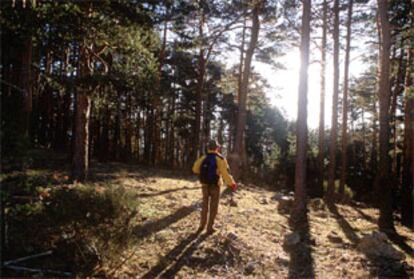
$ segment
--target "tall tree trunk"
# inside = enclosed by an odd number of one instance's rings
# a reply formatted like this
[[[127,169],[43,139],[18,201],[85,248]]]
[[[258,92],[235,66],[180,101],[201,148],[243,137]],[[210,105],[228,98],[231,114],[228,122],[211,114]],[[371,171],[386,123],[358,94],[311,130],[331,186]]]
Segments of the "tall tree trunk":
[[[333,32],[334,48],[334,53],[333,58],[334,62],[333,92],[332,113],[330,141],[329,154],[328,186],[326,196],[328,201],[331,202],[333,198],[335,192],[336,162],[337,140],[337,130],[338,106],[339,84],[339,23],[339,0],[334,0],[334,28]]]
[[[193,129],[193,139],[194,141],[192,147],[190,157],[191,155],[190,161],[196,159],[200,151],[201,147],[201,125],[202,105],[203,93],[205,70],[206,65],[205,56],[205,50],[203,45],[200,45],[198,63],[198,70],[197,85],[196,98],[195,117],[195,121]],[[205,16],[204,11],[205,10],[201,9],[199,24],[199,37],[203,38],[204,34],[204,30]]]
[[[301,33],[301,62],[298,93],[298,102],[297,135],[297,148],[295,172],[295,203],[293,212],[290,216],[303,217],[306,213],[306,201],[307,197],[306,190],[306,184],[307,138],[308,134],[307,127],[307,101],[308,79],[309,49],[310,34],[311,0],[304,0],[303,3],[302,28]]]
[[[136,148],[135,149],[137,161],[140,162],[141,160],[141,118],[141,112],[139,106],[138,108],[137,116],[136,133],[135,144]]]
[[[378,101],[374,100],[373,105],[373,114],[372,135],[372,143],[371,156],[371,160],[370,164],[372,170],[376,170],[378,166],[378,128],[377,124],[378,118],[377,106],[377,102]]]
[[[161,124],[162,119],[161,116],[162,112],[161,95],[161,86],[162,68],[164,63],[166,44],[167,40],[168,22],[166,19],[164,22],[162,43],[159,55],[158,73],[157,73],[153,105],[154,113],[153,136],[153,164],[156,165],[160,163],[161,159]]]
[[[169,165],[173,168],[176,166],[174,165],[175,159],[175,124],[173,120],[175,118],[171,118],[170,120],[169,139],[169,144],[167,148],[168,159]],[[174,90],[174,94],[170,99],[171,110],[170,115],[175,115],[175,101],[176,99],[175,92]]]
[[[200,151],[202,151],[205,149],[205,145],[208,141],[210,137],[211,133],[211,127],[210,120],[211,122],[210,102],[209,93],[205,92],[203,100],[203,121],[202,138],[201,147],[202,147]]]
[[[90,111],[89,120],[89,129],[88,127],[89,134],[88,157],[88,162],[90,162],[94,152],[95,146],[95,135],[94,130],[96,119],[96,114],[97,114],[94,108],[94,103],[92,99],[91,98],[91,103],[90,107],[91,107]]]
[[[217,139],[219,144],[222,145],[223,145],[224,141],[223,139],[223,135],[224,125],[223,118],[220,118],[218,128]]]
[[[398,132],[397,117],[396,112],[397,114],[397,109],[398,97],[401,92],[402,87],[401,85],[404,81],[404,71],[403,67],[404,49],[403,43],[401,41],[400,54],[397,65],[397,73],[395,76],[394,84],[393,86],[392,93],[391,112],[390,110],[392,127],[393,145],[392,168],[392,172],[394,177],[400,177],[400,172],[398,168],[397,158],[398,156],[397,152],[398,148]]]
[[[363,161],[362,166],[363,164],[363,170],[367,169],[366,168],[367,157],[366,154],[366,134],[365,117],[365,110],[366,109],[362,108],[361,116],[362,122],[362,153]]]
[[[121,101],[121,94],[122,93],[118,92],[116,102],[116,113],[115,118],[114,137],[113,144],[114,148],[114,152],[113,157],[116,161],[120,159],[121,147]]]
[[[126,113],[125,134],[125,150],[127,154],[128,160],[132,158],[132,140],[133,134],[132,115],[132,101],[131,94],[128,94],[128,96],[126,104],[126,110],[125,115]]]
[[[414,172],[414,101],[413,101],[411,113],[411,140],[411,185],[412,185],[411,192],[411,221],[413,222],[411,225],[411,227],[413,227],[414,219],[413,221],[414,211],[414,201],[413,203],[414,197]],[[412,81],[411,79],[411,83],[412,85]]]
[[[76,181],[83,181],[87,178],[89,163],[88,153],[89,147],[89,122],[91,107],[91,99],[88,90],[84,88],[79,88],[76,97],[76,109],[74,122],[75,128],[74,127],[75,133],[72,167],[72,179]],[[80,51],[80,77],[84,77],[89,74],[88,59],[84,44],[82,45]]]
[[[325,135],[325,96],[326,84],[325,80],[326,68],[326,55],[327,33],[327,17],[328,5],[326,0],[324,0],[323,5],[323,21],[322,32],[321,55],[321,61],[320,84],[320,104],[319,127],[318,150],[318,165],[319,177],[317,193],[318,196],[323,196],[324,171],[324,157]]]
[[[152,132],[152,121],[149,120],[152,119],[152,115],[151,110],[150,108],[146,107],[143,117],[144,137],[144,146],[143,159],[145,163],[150,164],[151,160],[151,152]]]
[[[259,16],[262,4],[262,1],[254,1],[254,4],[252,12],[252,24],[250,40],[248,48],[245,57],[243,75],[241,85],[238,107],[237,124],[236,129],[235,148],[235,152],[236,158],[233,162],[233,173],[236,178],[239,178],[241,173],[241,169],[245,163],[241,161],[242,165],[240,165],[240,160],[245,151],[243,150],[245,145],[244,142],[244,132],[246,124],[246,118],[247,114],[246,107],[248,88],[248,84],[251,70],[251,63],[254,52],[257,44],[260,26]]]
[[[104,115],[102,121],[103,123],[101,124],[102,128],[101,142],[100,144],[99,155],[99,159],[104,162],[108,160],[108,155],[110,151],[109,148],[109,139],[110,121],[111,117],[110,113],[109,104],[105,104]]]
[[[75,181],[83,181],[87,179],[89,166],[89,123],[91,108],[91,99],[90,94],[91,89],[89,85],[82,84],[78,89],[76,93],[74,125],[73,130],[73,137],[72,171],[71,178]],[[79,45],[79,69],[78,73],[80,79],[84,79],[92,74],[91,59],[88,49],[88,44],[84,38]],[[92,13],[92,2],[84,2],[82,9],[84,10],[88,17],[90,17]]]
[[[31,36],[25,40],[23,45],[24,49],[22,53],[21,74],[21,88],[25,91],[24,96],[24,136],[29,137],[30,122],[32,110],[32,98],[33,100],[32,91],[32,55],[33,45]]]
[[[240,55],[239,66],[238,85],[238,104],[240,101],[241,91],[242,85],[244,62],[245,44],[246,26],[247,18],[246,20],[246,16],[244,19],[242,33],[242,39],[240,47]]]
[[[346,44],[344,68],[344,86],[342,116],[343,116],[342,131],[342,141],[341,172],[339,190],[339,194],[343,196],[346,181],[347,173],[347,157],[348,135],[347,131],[348,119],[348,91],[349,79],[348,81],[349,74],[350,52],[351,38],[352,14],[353,4],[353,0],[349,0],[348,5],[347,31],[346,40]]]
[[[401,210],[402,216],[402,223],[407,226],[412,227],[414,226],[413,204],[414,164],[414,97],[410,91],[413,83],[412,76],[412,48],[408,49],[407,63],[404,86],[405,103],[404,112],[404,133],[403,168],[403,177],[402,200]]]
[[[380,156],[378,172],[379,190],[376,194],[380,201],[379,206],[380,210],[380,214],[378,222],[379,228],[384,231],[394,231],[392,203],[392,196],[390,181],[390,160],[388,152],[389,150],[389,140],[390,136],[389,123],[390,95],[389,77],[390,71],[390,53],[391,37],[389,20],[387,15],[388,7],[388,0],[377,0],[378,6],[380,30],[379,30],[381,39],[380,44],[381,50],[379,84],[379,88],[378,92],[380,107],[380,115],[379,119],[380,123],[380,132],[379,136],[380,148],[379,152]]]

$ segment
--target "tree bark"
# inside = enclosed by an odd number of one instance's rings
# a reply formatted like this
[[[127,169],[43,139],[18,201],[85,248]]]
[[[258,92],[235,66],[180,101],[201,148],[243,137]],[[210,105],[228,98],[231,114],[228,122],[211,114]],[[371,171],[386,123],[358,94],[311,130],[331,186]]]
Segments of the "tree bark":
[[[295,172],[295,202],[293,212],[290,216],[301,217],[306,214],[306,199],[307,201],[306,186],[307,136],[308,136],[307,125],[307,101],[308,79],[309,49],[310,34],[311,0],[304,0],[303,3],[302,28],[301,33],[301,62],[298,93],[298,107],[297,130],[297,148]]]
[[[32,37],[30,36],[25,40],[24,45],[24,49],[23,54],[21,58],[22,59],[21,70],[22,70],[21,77],[21,88],[25,91],[24,98],[24,136],[29,138],[30,126],[30,122],[32,110],[32,98],[33,100],[32,93],[32,52],[33,48]]]
[[[102,119],[102,123],[101,125],[102,129],[102,133],[100,139],[101,141],[99,151],[99,159],[104,162],[108,160],[108,155],[110,151],[109,148],[109,135],[111,114],[110,113],[109,104],[106,104],[105,107],[104,111],[104,115]]]
[[[348,5],[347,31],[346,40],[346,44],[344,68],[344,86],[342,116],[343,116],[342,131],[342,141],[341,172],[339,190],[339,195],[344,195],[344,191],[346,182],[347,174],[347,157],[348,135],[347,131],[348,109],[348,91],[349,79],[348,81],[349,73],[350,54],[351,36],[352,16],[353,0],[349,0]]]
[[[321,61],[320,84],[320,104],[319,127],[318,150],[318,169],[319,173],[318,190],[318,196],[323,196],[324,171],[324,157],[325,135],[325,99],[326,83],[325,79],[326,69],[326,61],[327,27],[327,15],[328,5],[326,0],[324,0],[323,5],[323,20],[322,33],[321,56]]]
[[[373,109],[374,117],[373,115],[372,140],[371,160],[370,164],[371,166],[371,170],[376,170],[378,166],[378,127],[376,122],[378,121],[377,103],[374,99],[373,105]]]
[[[137,117],[136,132],[135,144],[136,148],[135,149],[137,161],[140,162],[141,160],[141,118],[141,112],[138,107]]]
[[[366,154],[366,134],[365,117],[365,110],[366,109],[362,108],[361,116],[362,122],[362,153],[363,161],[362,166],[363,164],[363,170],[367,169],[366,168],[367,157]],[[355,163],[355,160],[354,161]]]
[[[75,181],[84,181],[87,177],[89,165],[88,150],[89,152],[89,122],[91,106],[91,99],[85,89],[77,91],[76,97],[76,101],[75,126],[75,132],[74,147],[72,165],[72,179]],[[81,68],[81,76],[85,76],[85,64]],[[82,54],[80,58],[84,61],[86,54]],[[83,64],[86,62],[81,62]]]
[[[142,121],[143,119],[144,135],[144,146],[143,159],[145,163],[149,164],[151,161],[151,153],[152,131],[152,121],[149,120],[152,119],[152,115],[151,110],[150,108],[146,107],[143,116]]]
[[[116,113],[115,118],[114,137],[113,141],[114,151],[113,157],[116,161],[120,159],[121,147],[121,117],[122,119],[121,112],[121,93],[118,91],[116,102]]]
[[[245,16],[243,23],[242,35],[242,39],[240,47],[240,55],[239,66],[238,85],[238,94],[237,98],[238,103],[240,102],[240,98],[242,85],[243,74],[244,62],[245,44],[246,26],[246,18]]]
[[[334,62],[333,92],[332,113],[330,141],[329,156],[328,184],[327,194],[326,192],[327,201],[332,202],[333,196],[335,192],[336,162],[337,140],[337,131],[338,105],[339,83],[339,22],[339,0],[334,0],[334,28],[333,32],[334,48],[334,53],[333,58]]]
[[[170,119],[169,138],[167,150],[168,159],[169,165],[173,168],[176,166],[174,165],[175,159],[175,128],[173,118]],[[175,113],[175,103],[176,97],[174,91],[174,95],[170,98],[171,111],[170,109],[170,115],[174,115]]]
[[[407,63],[404,86],[404,96],[405,94],[404,103],[404,139],[403,174],[402,197],[401,214],[402,212],[402,223],[407,226],[412,227],[414,226],[413,202],[414,166],[414,97],[412,93],[412,83],[413,85],[412,76],[412,48],[408,49]]]
[[[380,230],[387,231],[394,231],[392,203],[392,196],[390,181],[390,160],[388,152],[389,148],[390,129],[389,124],[390,94],[389,78],[390,70],[390,55],[391,37],[389,20],[387,15],[388,7],[388,0],[377,0],[378,5],[380,33],[380,64],[379,87],[378,92],[380,107],[380,114],[379,118],[380,124],[380,131],[379,136],[380,148],[379,152],[380,156],[378,172],[377,171],[379,186],[379,190],[376,194],[380,201],[379,205],[380,213],[378,224]]]
[[[392,129],[393,145],[392,168],[392,172],[394,177],[400,177],[400,171],[398,167],[397,159],[398,155],[397,153],[398,147],[398,132],[397,117],[396,112],[397,114],[397,109],[398,97],[401,92],[402,87],[401,85],[404,81],[404,67],[403,63],[404,51],[403,44],[401,41],[400,54],[398,59],[397,68],[397,74],[395,75],[393,88],[392,93],[391,112],[390,110],[391,117]]]
[[[203,93],[205,70],[206,63],[205,58],[205,50],[203,45],[200,45],[199,53],[198,66],[198,72],[197,85],[196,98],[195,117],[195,121],[193,131],[193,137],[194,143],[193,141],[191,156],[191,160],[195,160],[198,156],[200,151],[201,145],[200,141],[201,139],[201,125],[202,105]],[[201,9],[199,24],[199,37],[203,39],[204,33],[204,27],[205,15],[203,9]]]
[[[166,44],[167,40],[168,22],[166,19],[164,22],[162,43],[159,55],[158,73],[157,73],[153,105],[154,113],[153,136],[153,152],[152,156],[153,160],[153,164],[156,165],[160,163],[161,159],[161,124],[162,119],[161,116],[162,112],[161,97],[161,86],[162,68],[164,63]]]
[[[248,88],[248,84],[251,70],[251,64],[253,55],[257,44],[260,27],[259,15],[262,4],[262,1],[255,1],[252,12],[252,24],[250,40],[248,48],[246,54],[244,63],[244,67],[241,85],[240,92],[238,107],[237,124],[236,128],[235,149],[235,153],[236,157],[233,164],[233,173],[236,178],[240,178],[241,170],[246,162],[241,162],[244,152],[244,132],[246,124],[246,118],[247,114],[246,107]]]
[[[125,150],[127,153],[128,160],[132,158],[132,153],[133,155],[132,148],[133,126],[132,123],[132,101],[131,94],[128,94],[128,96],[126,104],[126,110],[125,115],[126,113],[125,130]]]

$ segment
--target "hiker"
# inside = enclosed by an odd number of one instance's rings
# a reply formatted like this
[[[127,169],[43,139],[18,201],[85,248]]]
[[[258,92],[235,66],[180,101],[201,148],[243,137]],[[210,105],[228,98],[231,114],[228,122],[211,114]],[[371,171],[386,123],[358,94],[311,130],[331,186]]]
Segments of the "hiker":
[[[207,147],[207,155],[204,155],[195,162],[192,169],[195,174],[199,175],[200,181],[202,185],[202,194],[203,198],[200,227],[197,232],[201,232],[205,227],[207,220],[208,208],[210,208],[210,212],[207,227],[207,233],[211,235],[215,231],[213,227],[215,219],[218,209],[220,193],[220,187],[222,183],[222,178],[227,185],[234,191],[237,189],[237,185],[233,178],[229,173],[229,168],[226,159],[219,153],[220,145],[214,140],[209,140]]]

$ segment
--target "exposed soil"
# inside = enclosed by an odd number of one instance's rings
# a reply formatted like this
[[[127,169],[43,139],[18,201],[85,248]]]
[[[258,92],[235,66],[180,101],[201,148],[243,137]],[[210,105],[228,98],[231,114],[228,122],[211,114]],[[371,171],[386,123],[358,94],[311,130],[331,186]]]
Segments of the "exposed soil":
[[[134,194],[138,202],[137,210],[138,214],[132,222],[132,231],[128,248],[123,251],[122,260],[114,264],[106,263],[94,271],[96,275],[117,278],[294,278],[413,278],[414,254],[414,232],[397,224],[398,235],[389,238],[393,248],[405,254],[405,259],[398,261],[385,258],[375,258],[366,256],[364,252],[357,249],[358,244],[362,237],[377,230],[376,220],[378,216],[377,210],[357,203],[327,207],[323,201],[318,199],[310,201],[308,219],[298,228],[290,228],[288,209],[279,205],[282,199],[289,198],[289,194],[283,194],[251,185],[240,185],[238,192],[232,196],[223,186],[219,211],[216,221],[216,231],[213,235],[195,234],[199,223],[201,192],[200,185],[195,178],[180,176],[173,171],[146,169],[140,167],[120,164],[95,164],[91,184],[100,191],[104,191],[107,184],[122,186]],[[300,235],[300,241],[293,247],[287,248],[284,244],[285,237],[295,231]],[[57,179],[67,179],[64,171],[49,171]]]
[[[413,254],[414,236],[413,232],[403,226],[397,226],[398,236],[393,237],[391,242],[394,248],[405,253],[405,260],[397,262],[388,259],[370,258],[356,248],[361,237],[377,230],[376,221],[378,214],[376,209],[366,208],[363,204],[339,205],[329,208],[320,200],[311,200],[307,223],[301,226],[300,233],[303,239],[293,251],[286,252],[282,247],[285,235],[292,232],[288,221],[289,215],[277,208],[281,194],[252,186],[242,185],[233,198],[237,205],[233,207],[230,201],[231,196],[222,186],[222,196],[216,223],[217,232],[211,236],[195,234],[199,221],[201,192],[199,183],[195,179],[173,178],[173,172],[155,171],[145,173],[130,171],[120,172],[117,183],[136,192],[136,196],[140,199],[139,212],[135,234],[138,242],[125,252],[125,263],[111,274],[115,277],[128,276],[144,278],[168,277],[185,278],[308,278],[312,277],[321,278],[412,278],[414,262]]]

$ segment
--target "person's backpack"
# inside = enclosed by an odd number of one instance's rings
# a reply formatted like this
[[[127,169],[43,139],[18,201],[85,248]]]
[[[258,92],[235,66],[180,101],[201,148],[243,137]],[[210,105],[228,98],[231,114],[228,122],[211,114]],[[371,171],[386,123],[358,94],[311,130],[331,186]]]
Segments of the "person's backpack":
[[[216,154],[207,154],[206,158],[203,161],[200,168],[200,176],[199,176],[201,184],[216,185],[217,185],[219,180],[219,176],[217,174],[217,169]]]

